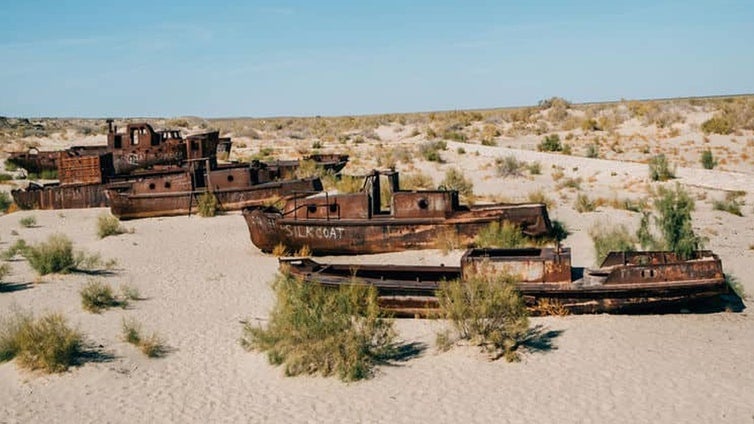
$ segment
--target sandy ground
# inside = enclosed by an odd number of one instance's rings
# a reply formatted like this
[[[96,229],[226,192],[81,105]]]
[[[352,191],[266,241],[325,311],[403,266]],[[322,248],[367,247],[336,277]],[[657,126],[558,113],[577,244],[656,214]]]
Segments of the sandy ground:
[[[397,320],[400,339],[426,347],[419,356],[393,366],[380,367],[374,379],[350,384],[318,377],[285,377],[281,369],[270,366],[263,354],[245,352],[238,343],[243,319],[264,321],[274,301],[270,286],[278,261],[251,245],[243,218],[237,212],[209,219],[194,217],[157,218],[126,222],[135,232],[99,240],[96,235],[96,219],[105,209],[52,211],[27,211],[0,216],[0,249],[5,249],[18,237],[34,243],[53,233],[66,233],[79,248],[119,260],[118,270],[113,275],[94,277],[76,274],[38,279],[23,259],[10,262],[12,271],[0,296],[0,315],[17,305],[35,312],[60,311],[103,353],[102,358],[56,376],[20,371],[13,362],[0,364],[0,423],[29,422],[572,422],[754,422],[754,318],[748,309],[740,313],[676,314],[633,316],[598,315],[533,318],[532,323],[552,332],[552,350],[526,353],[520,363],[491,362],[472,348],[458,348],[438,354],[433,341],[442,323],[425,320]],[[647,196],[647,165],[449,142],[446,164],[425,166],[437,182],[449,166],[461,166],[474,181],[476,193],[517,199],[538,188],[554,199],[551,216],[566,223],[572,233],[564,243],[573,248],[575,266],[591,266],[595,258],[587,231],[597,221],[636,229],[640,214],[603,207],[594,212],[579,214],[572,207],[577,192],[555,188],[552,165],[560,166],[567,176],[583,176],[582,191],[596,196]],[[698,198],[693,227],[709,239],[708,246],[722,257],[725,271],[736,276],[748,293],[754,293],[754,219],[751,173],[679,167],[679,180]],[[112,309],[97,315],[81,310],[79,290],[90,278],[99,278],[115,286],[126,283],[137,287],[146,299],[134,302],[128,309]],[[121,321],[128,317],[138,318],[147,332],[156,331],[166,339],[171,351],[162,359],[148,359],[120,338]],[[523,161],[541,161],[544,174],[500,180],[486,164],[511,153]],[[357,258],[361,262],[455,263],[459,255],[430,250]],[[713,210],[709,200],[721,197],[724,190],[746,190],[744,218]],[[23,228],[18,220],[31,214],[38,219],[36,228]],[[461,145],[468,151],[463,156],[453,153]]]

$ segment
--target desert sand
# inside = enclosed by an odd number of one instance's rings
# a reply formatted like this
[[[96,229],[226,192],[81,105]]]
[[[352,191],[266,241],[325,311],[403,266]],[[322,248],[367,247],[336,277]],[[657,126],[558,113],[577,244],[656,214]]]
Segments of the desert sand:
[[[54,233],[67,234],[78,248],[119,260],[114,274],[102,276],[75,274],[38,277],[23,259],[10,262],[12,270],[0,295],[0,315],[17,306],[37,312],[59,311],[84,333],[89,344],[102,353],[100,360],[87,362],[64,373],[51,375],[22,370],[13,362],[0,363],[0,423],[31,422],[543,422],[572,423],[633,422],[754,422],[754,318],[750,311],[648,315],[592,315],[532,318],[532,323],[551,333],[551,350],[524,353],[521,362],[490,361],[473,347],[458,347],[442,354],[435,349],[435,334],[444,324],[432,320],[400,319],[395,322],[401,341],[423,345],[420,356],[389,366],[381,366],[370,380],[346,384],[334,378],[284,376],[281,368],[271,366],[264,354],[244,351],[238,343],[243,319],[264,323],[274,300],[270,285],[277,268],[277,259],[252,246],[241,213],[229,213],[212,218],[188,217],[155,218],[125,222],[134,232],[98,240],[96,218],[108,209],[22,211],[0,216],[0,249],[5,249],[19,237],[34,243]],[[607,207],[580,214],[574,209],[575,189],[558,188],[551,175],[558,168],[568,177],[582,177],[581,192],[593,197],[643,197],[651,186],[680,183],[695,197],[694,229],[709,239],[706,246],[721,256],[726,273],[734,275],[748,293],[754,293],[754,187],[751,160],[704,171],[696,161],[699,145],[676,170],[678,178],[668,183],[650,183],[646,165],[628,154],[599,159],[533,151],[541,136],[500,136],[497,147],[449,141],[444,165],[420,160],[397,166],[405,172],[421,169],[439,183],[447,167],[459,167],[474,181],[476,195],[524,201],[529,192],[541,190],[554,201],[550,216],[565,223],[571,233],[563,243],[572,248],[574,266],[592,266],[595,258],[588,230],[596,223],[625,224],[633,231],[641,214]],[[137,287],[145,299],[95,315],[82,310],[79,289],[93,277],[117,286],[123,282]],[[120,338],[121,321],[135,316],[147,330],[163,335],[170,349],[165,358],[149,359]],[[456,263],[461,253],[429,250],[347,258],[322,259],[389,263]],[[409,128],[388,125],[376,129],[381,139],[353,146],[353,153],[417,143]],[[540,161],[543,174],[498,178],[490,163],[511,153],[524,162]],[[745,191],[743,217],[712,209],[711,201],[732,190]],[[628,134],[644,130],[652,140],[661,138],[657,130],[629,122],[622,127]],[[697,130],[685,123],[678,138],[703,138]],[[346,168],[367,169],[375,164],[362,157]],[[18,220],[34,215],[38,226],[24,229]],[[290,139],[266,145],[288,146],[312,142]],[[247,150],[259,150],[261,141],[249,140]],[[753,131],[734,137],[740,147]],[[325,143],[326,150],[337,151],[340,143]],[[690,123],[708,118],[710,114],[688,118]],[[623,151],[630,151],[633,142],[624,139]],[[713,142],[724,145],[729,138],[713,137]]]

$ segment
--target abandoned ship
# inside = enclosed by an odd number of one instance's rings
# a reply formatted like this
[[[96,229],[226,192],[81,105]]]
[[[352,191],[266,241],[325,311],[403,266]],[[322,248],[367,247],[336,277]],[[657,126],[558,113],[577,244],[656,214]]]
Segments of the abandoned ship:
[[[478,273],[485,276],[505,275],[513,278],[528,307],[539,313],[549,312],[543,306],[556,307],[572,313],[625,312],[688,304],[714,298],[729,292],[719,257],[709,251],[696,251],[687,261],[672,252],[663,251],[641,252],[611,252],[597,269],[572,268],[570,248],[524,248],[520,249],[470,249],[464,255],[459,266],[412,266],[352,264],[323,264],[308,258],[280,258],[281,267],[309,283],[333,287],[351,284],[366,284],[376,286],[381,307],[400,316],[429,315],[438,309],[436,293],[447,281],[468,279]]]
[[[439,236],[450,231],[462,245],[471,245],[479,231],[493,222],[511,222],[519,226],[524,234],[531,236],[548,235],[552,230],[545,204],[503,204],[468,206],[460,204],[458,192],[453,190],[431,190],[407,191],[399,189],[399,174],[394,171],[373,171],[365,180],[364,189],[360,193],[330,195],[326,193],[287,201],[283,210],[272,208],[246,208],[243,212],[253,244],[265,252],[270,252],[279,244],[295,251],[307,245],[313,254],[357,254],[390,252],[435,247]],[[383,209],[380,182],[380,175],[386,176],[390,183],[389,209]]]

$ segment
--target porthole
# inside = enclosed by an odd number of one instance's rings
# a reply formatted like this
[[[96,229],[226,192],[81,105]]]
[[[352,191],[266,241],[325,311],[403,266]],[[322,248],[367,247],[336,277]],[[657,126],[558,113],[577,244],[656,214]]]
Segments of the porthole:
[[[337,212],[338,208],[338,205],[334,203],[329,205],[329,210],[332,214],[333,213]]]
[[[169,189],[171,187],[171,183],[168,181],[167,180],[164,184],[164,188]]]
[[[317,206],[313,204],[311,204],[307,206],[307,211],[310,213],[315,213],[317,210]]]
[[[153,190],[157,187],[156,186],[154,183],[150,183],[149,185],[149,189],[152,190]]]
[[[234,180],[234,176],[232,175],[228,175],[227,177],[227,181],[229,182],[233,182]]]
[[[427,209],[429,205],[427,199],[423,198],[420,198],[417,203],[419,208],[422,209]]]

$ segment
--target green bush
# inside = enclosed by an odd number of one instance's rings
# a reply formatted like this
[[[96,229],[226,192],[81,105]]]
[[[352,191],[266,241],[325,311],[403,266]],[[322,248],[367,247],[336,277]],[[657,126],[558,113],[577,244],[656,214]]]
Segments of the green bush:
[[[0,184],[6,183],[12,180],[13,180],[13,176],[11,174],[5,173],[0,173]]]
[[[558,134],[553,134],[551,135],[545,136],[541,143],[538,146],[538,150],[547,152],[562,151],[563,147],[561,143],[560,138]]]
[[[512,277],[491,273],[479,273],[468,277],[461,281],[457,280],[442,284],[437,294],[439,305],[440,317],[448,320],[452,328],[452,332],[445,332],[438,334],[438,346],[442,348],[450,347],[454,340],[464,340],[480,347],[494,359],[502,357],[511,362],[520,359],[517,350],[523,343],[529,329],[529,323],[527,309]]]
[[[127,232],[126,228],[122,226],[118,218],[108,213],[103,213],[98,216],[97,225],[97,234],[100,239],[110,236],[118,235]]]
[[[709,149],[702,152],[700,161],[703,166],[704,169],[712,169],[717,165],[717,161],[714,158],[712,153]]]
[[[531,243],[528,239],[522,232],[520,227],[506,220],[501,226],[500,222],[495,221],[480,230],[476,236],[474,244],[478,247],[519,248]]]
[[[19,219],[19,223],[20,225],[26,228],[31,228],[36,226],[37,222],[36,217],[32,215]]]
[[[603,224],[598,224],[590,229],[589,234],[592,239],[594,246],[596,259],[596,263],[599,267],[610,251],[634,251],[634,241],[626,227],[622,225],[614,226],[609,228]]]
[[[80,292],[82,303],[82,307],[86,310],[93,313],[99,313],[103,310],[112,307],[127,307],[128,303],[128,299],[118,299],[114,294],[111,286],[96,280],[92,280],[85,285]]]
[[[0,212],[4,213],[7,212],[13,201],[11,197],[7,192],[1,191],[0,192]]]
[[[675,169],[671,170],[665,154],[660,154],[655,156],[650,160],[649,165],[650,177],[652,181],[666,181],[670,179],[675,178]]]
[[[691,213],[694,209],[694,201],[680,185],[676,184],[675,189],[660,187],[658,191],[658,195],[654,200],[654,206],[658,213],[656,222],[664,240],[665,248],[674,252],[682,258],[689,258],[695,250],[701,249],[704,240],[694,233],[691,223]]]
[[[636,237],[643,250],[661,250],[663,247],[661,243],[653,234],[649,226],[650,219],[652,215],[650,212],[642,212],[642,216],[639,227],[636,233]]]
[[[243,333],[240,343],[246,349],[266,352],[271,365],[284,365],[286,376],[305,374],[337,375],[345,382],[369,377],[376,365],[395,354],[394,345],[395,334],[392,322],[381,317],[378,307],[376,288],[357,284],[330,289],[314,284],[307,283],[283,271],[272,285],[277,299],[266,329],[247,322],[243,327]]]
[[[16,359],[19,366],[32,370],[42,370],[46,372],[63,372],[76,363],[77,358],[81,356],[83,349],[83,337],[81,333],[69,327],[65,319],[62,315],[54,313],[47,314],[35,319],[30,313],[16,311],[13,315],[4,318],[0,324],[0,362]]]
[[[215,216],[218,210],[218,203],[217,199],[214,194],[206,190],[199,199],[198,204],[198,214],[203,217],[211,217]]]

